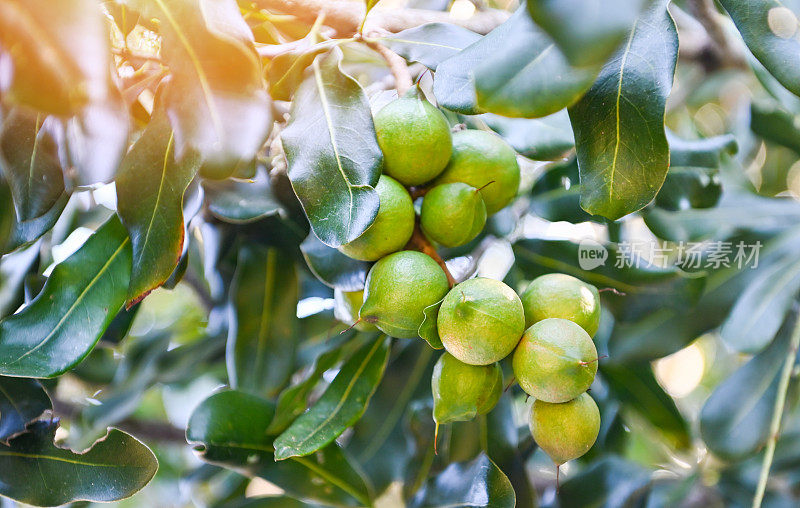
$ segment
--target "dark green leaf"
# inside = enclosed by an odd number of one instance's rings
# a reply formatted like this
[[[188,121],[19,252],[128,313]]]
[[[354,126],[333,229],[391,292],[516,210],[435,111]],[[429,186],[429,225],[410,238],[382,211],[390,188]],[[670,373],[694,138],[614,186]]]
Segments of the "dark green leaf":
[[[228,356],[229,378],[232,387],[248,392],[273,396],[282,388],[293,369],[297,330],[297,304],[299,292],[299,282],[293,258],[280,250],[253,245],[247,245],[240,248],[236,272],[231,290],[233,317],[228,336]]]
[[[750,126],[753,132],[764,139],[788,148],[800,155],[800,129],[798,129],[798,117],[788,111],[776,101],[769,101],[763,100],[751,103],[750,114]]]
[[[217,178],[229,177],[240,162],[252,159],[266,139],[272,124],[271,111],[268,94],[264,88],[260,61],[254,47],[252,32],[243,19],[235,0],[227,0],[211,3],[201,0],[134,0],[133,5],[145,16],[159,19],[159,30],[162,37],[161,56],[170,69],[171,79],[164,95],[165,106],[174,130],[175,153],[180,160],[189,152],[198,152],[204,158],[203,174]]]
[[[669,165],[669,149],[663,126],[666,99],[670,92],[677,56],[678,42],[676,29],[663,0],[659,1],[638,19],[626,42],[604,67],[595,83],[582,99],[569,109],[575,135],[582,190],[581,206],[589,213],[616,219],[642,208],[654,198],[665,179]]]
[[[620,401],[625,407],[630,408],[651,425],[652,429],[665,437],[673,449],[688,449],[691,442],[688,425],[686,421],[676,406],[674,401],[663,389],[655,378],[649,362],[636,364],[620,364],[610,361],[600,361],[600,369],[615,399]]]
[[[537,215],[551,222],[564,221],[575,223],[583,222],[592,220],[592,216],[586,213],[580,206],[580,185],[573,185],[569,189],[565,188],[556,189],[537,194],[531,201],[530,210]]]
[[[730,15],[748,47],[753,54],[780,83],[795,94],[800,96],[800,42],[795,37],[798,24],[798,10],[796,4],[769,0],[719,0]]]
[[[505,116],[533,118],[542,117],[555,113],[572,104],[591,86],[600,66],[573,68],[549,36],[534,24],[522,7],[509,20],[464,52],[470,51],[474,53],[477,46],[485,47],[482,54],[487,58],[472,69],[463,69],[462,72],[474,72],[474,78],[478,109],[495,113]]]
[[[53,377],[68,370],[84,358],[94,346],[124,303],[130,274],[131,256],[130,242],[124,228],[116,217],[112,217],[86,241],[82,247],[54,269],[41,293],[21,311],[0,321],[0,374],[27,377]]]
[[[576,66],[601,65],[609,58],[628,34],[637,17],[650,0],[528,0],[527,5],[530,16],[555,42],[571,64]]]
[[[23,283],[26,277],[34,266],[39,257],[39,250],[36,245],[27,249],[4,255],[0,260],[0,318],[4,317],[17,309],[23,302]]]
[[[525,465],[526,459],[535,448],[528,427],[524,426],[520,429],[517,424],[513,397],[509,394],[504,394],[500,399],[496,407],[485,416],[486,420],[487,453],[491,459],[508,477],[513,487],[516,496],[517,508],[537,508],[537,494],[529,478]],[[527,442],[522,442],[521,434],[527,438]]]
[[[220,220],[236,224],[244,224],[257,221],[263,218],[284,212],[284,208],[273,195],[266,168],[259,168],[255,177],[252,181],[240,181],[234,180],[220,181],[204,181],[203,186],[209,211]]]
[[[334,247],[350,242],[362,234],[374,222],[379,206],[378,195],[374,188],[380,175],[382,155],[376,139],[369,104],[358,82],[339,69],[340,51],[335,50],[329,56],[313,61],[311,75],[300,87],[292,104],[291,118],[281,136],[289,167],[289,176],[317,237],[324,243]]]
[[[723,340],[736,351],[747,353],[756,353],[768,345],[774,337],[780,327],[800,288],[800,263],[795,252],[762,268],[743,291],[732,308],[720,331]]]
[[[446,23],[429,23],[405,30],[398,33],[378,39],[381,43],[411,62],[418,62],[434,71],[440,63],[482,38],[479,34],[458,26]]]
[[[0,377],[0,443],[7,444],[9,439],[25,431],[27,424],[37,419],[47,410],[52,409],[52,403],[48,395],[38,381],[32,379],[5,377]]]
[[[11,235],[6,244],[1,252],[10,252],[22,247],[30,245],[52,229],[61,216],[70,198],[70,194],[64,192],[51,209],[44,214],[31,220],[21,221],[14,221]]]
[[[61,162],[59,158],[59,147],[56,121],[54,117],[47,118],[41,114],[37,115],[25,109],[18,108],[13,110],[5,117],[0,135],[0,166],[10,187],[18,222],[30,221],[46,214],[58,201],[65,191]]]
[[[356,260],[349,257],[337,250],[324,244],[312,233],[303,242],[300,247],[307,264],[312,273],[321,281],[328,286],[347,292],[363,290],[370,263]]]
[[[334,444],[309,457],[297,457],[281,462],[274,462],[272,439],[264,430],[270,426],[274,409],[272,404],[261,398],[238,391],[223,391],[208,397],[193,413],[187,427],[187,440],[194,445],[203,460],[268,480],[286,491],[288,495],[307,501],[350,506],[369,505],[369,492],[362,478],[350,465],[338,445]]]
[[[366,344],[345,363],[331,384],[319,400],[274,441],[276,460],[282,460],[292,457],[308,455],[326,446],[357,421],[364,412],[383,375],[388,358],[390,339],[382,335]]]
[[[100,502],[109,502],[127,498],[144,487],[154,475],[158,467],[158,461],[148,447],[130,435],[117,429],[109,429],[105,437],[99,440],[89,449],[80,453],[55,446],[53,442],[58,422],[39,421],[29,426],[29,431],[11,440],[8,445],[0,444],[0,473],[4,479],[0,486],[0,494],[21,502],[41,506],[54,506],[80,500]]]
[[[709,208],[716,205],[722,193],[722,185],[716,172],[702,168],[691,168],[671,167],[664,182],[656,197],[655,204],[661,208],[674,211],[692,208]]]
[[[574,146],[574,137],[567,112],[564,110],[540,119],[513,119],[491,114],[485,114],[480,117],[488,126],[506,140],[517,152],[526,157],[536,160],[553,160],[561,157]]]
[[[513,508],[516,504],[515,494],[510,482],[503,472],[483,453],[469,463],[452,463],[434,479],[428,482],[415,496],[410,504],[413,508],[455,506],[486,507],[499,508]]]
[[[133,261],[129,287],[127,293],[127,307],[133,305],[167,280],[176,268],[183,248],[184,236],[183,195],[199,167],[199,158],[194,154],[186,154],[180,161],[175,158],[175,139],[165,111],[157,109],[152,120],[142,135],[123,159],[116,181],[118,213],[130,236],[133,252]]]
[[[558,499],[560,506],[589,506],[607,508],[615,508],[625,506],[639,506],[646,492],[646,488],[651,484],[650,472],[637,464],[612,455],[595,462],[575,476],[570,478],[561,485],[558,494]]]
[[[729,134],[699,139],[682,139],[667,129],[666,133],[670,151],[670,167],[698,167],[716,169],[721,165],[721,158],[723,154],[732,155],[737,152],[738,146],[735,137]]]
[[[332,368],[338,361],[341,355],[341,349],[333,349],[333,350],[322,353],[316,360],[307,375],[299,382],[284,389],[278,397],[274,416],[266,432],[271,435],[279,434],[285,430],[297,416],[303,413],[308,405],[308,397],[325,372]]]
[[[54,3],[48,0],[6,0],[0,3],[0,45],[9,51],[13,65],[12,80],[9,90],[3,90],[5,99],[56,115],[71,116],[92,101],[102,101],[107,95],[113,60],[109,57],[110,49],[108,28],[99,4],[94,0],[72,0]]]
[[[774,403],[778,387],[778,375],[788,354],[794,354],[789,349],[790,337],[797,317],[794,315],[785,321],[781,330],[770,346],[754,357],[727,379],[717,386],[702,408],[699,419],[701,436],[710,450],[725,459],[740,459],[754,453],[761,448],[769,437],[769,428],[772,417]]]

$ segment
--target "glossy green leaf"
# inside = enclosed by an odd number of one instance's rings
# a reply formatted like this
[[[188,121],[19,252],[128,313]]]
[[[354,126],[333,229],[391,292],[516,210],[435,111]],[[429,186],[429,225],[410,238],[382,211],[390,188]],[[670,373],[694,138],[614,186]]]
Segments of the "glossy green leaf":
[[[471,47],[486,46],[484,50],[485,60],[478,63],[476,67],[465,71],[474,72],[474,83],[478,109],[512,117],[538,118],[553,114],[574,103],[592,84],[600,66],[580,68],[572,67],[550,37],[534,24],[522,7],[504,24]]]
[[[289,495],[302,500],[330,505],[358,506],[369,505],[369,492],[362,477],[350,465],[338,445],[334,444],[309,457],[297,457],[276,463],[273,456],[272,439],[265,431],[270,425],[275,408],[272,404],[256,396],[236,391],[223,391],[210,396],[195,409],[189,421],[186,434],[188,441],[193,444],[203,460],[252,476],[259,476],[282,488]]]
[[[553,39],[571,64],[577,66],[602,65],[620,45],[628,34],[635,21],[650,0],[528,0],[527,5],[528,11],[533,20]]]
[[[527,426],[519,427],[515,414],[514,400],[511,394],[503,394],[494,409],[486,415],[486,452],[489,457],[508,477],[514,490],[517,504],[517,508],[538,508],[537,494],[528,475],[525,465],[526,459],[534,451],[534,443]]]
[[[9,441],[8,445],[0,444],[0,472],[4,479],[0,487],[0,494],[21,502],[41,506],[54,506],[81,500],[100,502],[111,502],[129,497],[144,487],[156,473],[158,461],[149,448],[132,436],[117,429],[111,429],[89,449],[80,453],[58,447],[53,442],[58,422],[39,421],[29,426],[29,431]]]
[[[445,23],[428,23],[377,39],[381,43],[410,62],[418,62],[430,69],[435,71],[439,64],[475,42],[481,39],[481,35],[456,25]]]
[[[743,458],[756,452],[762,447],[769,437],[769,429],[778,387],[778,375],[788,354],[797,354],[789,350],[790,337],[797,316],[792,316],[784,322],[784,326],[770,346],[754,357],[725,380],[717,386],[702,408],[699,419],[701,436],[710,450],[721,457],[730,460]]]
[[[560,506],[586,506],[590,505],[602,507],[629,506],[639,506],[646,492],[646,488],[652,483],[650,472],[640,465],[612,455],[597,461],[563,483],[557,495]]]
[[[297,339],[297,303],[299,295],[299,283],[294,260],[291,256],[275,248],[266,248],[254,245],[240,247],[236,272],[231,290],[233,317],[228,336],[227,355],[229,379],[232,387],[247,392],[274,396],[283,386],[293,369],[295,348]]]
[[[317,56],[327,51],[335,44],[327,40],[320,42],[320,36],[313,30],[308,35],[298,42],[297,46],[274,57],[270,62],[267,71],[267,80],[269,84],[269,93],[276,100],[290,101],[292,97],[303,80],[305,72]]]
[[[0,377],[0,443],[7,444],[9,439],[25,431],[27,424],[39,418],[47,410],[52,409],[52,402],[42,386],[38,381],[32,379],[5,377]]]
[[[126,298],[128,308],[166,281],[176,268],[184,244],[183,195],[198,169],[200,159],[194,154],[189,154],[176,161],[174,136],[165,112],[158,109],[147,128],[122,161],[116,181],[118,213],[130,236],[133,252],[133,261],[129,287]]]
[[[294,189],[304,208],[315,234],[323,243],[334,247],[350,242],[362,234],[374,222],[379,206],[378,195],[374,188],[380,175],[382,154],[378,145],[367,99],[357,81],[342,72],[339,66],[340,52],[336,50],[326,57],[313,61],[311,74],[298,91],[292,104],[291,119],[280,135],[289,165],[289,175]]]
[[[361,347],[343,366],[336,377],[318,401],[275,440],[275,460],[282,460],[292,457],[308,455],[326,446],[357,421],[363,414],[384,373],[389,353],[390,339],[384,336],[380,336]]]
[[[289,386],[282,391],[278,397],[276,404],[275,414],[267,430],[267,434],[274,435],[283,432],[291,423],[297,417],[304,412],[308,405],[308,397],[322,377],[325,372],[334,367],[341,355],[341,349],[334,349],[321,354],[316,360],[305,377],[297,383]]]
[[[425,485],[414,497],[409,506],[416,508],[430,507],[459,506],[503,508],[513,508],[516,504],[515,494],[510,482],[503,472],[483,453],[469,463],[452,463],[441,473]]]
[[[252,32],[243,19],[235,0],[135,0],[131,3],[144,15],[160,20],[159,30],[162,37],[161,56],[170,70],[171,78],[164,95],[165,106],[174,130],[175,153],[180,160],[189,152],[198,152],[204,160],[203,174],[216,178],[224,178],[231,175],[240,161],[252,159],[267,137],[272,125],[270,102],[263,83],[260,61],[255,51]]]
[[[655,200],[655,204],[661,208],[674,211],[692,208],[709,208],[715,206],[719,201],[722,191],[722,185],[716,172],[702,168],[671,167],[665,180]]]
[[[666,134],[669,143],[671,167],[697,167],[717,169],[720,165],[722,156],[735,154],[739,148],[734,136],[729,134],[698,139],[686,139],[679,137],[671,131],[667,129]]]
[[[568,114],[563,110],[548,116],[537,119],[526,119],[508,118],[491,114],[485,114],[480,117],[488,126],[502,137],[520,154],[533,160],[553,160],[561,158],[567,151],[574,147],[574,138]]]
[[[418,332],[420,337],[427,341],[430,346],[435,349],[443,349],[443,345],[438,333],[437,322],[437,318],[439,309],[443,300],[443,299],[429,306],[428,306],[423,310],[424,318],[421,324],[420,324]]]
[[[63,170],[59,154],[59,146],[56,119],[52,117],[48,118],[21,108],[17,108],[9,113],[4,119],[0,133],[0,166],[9,184],[16,212],[16,221],[21,222],[30,221],[46,214],[58,201],[65,191]]]
[[[634,364],[629,363],[623,364],[613,363],[612,359],[608,361],[600,360],[600,370],[616,400],[620,401],[624,406],[633,410],[642,418],[650,424],[652,429],[662,435],[673,448],[686,450],[690,446],[691,440],[688,423],[677,408],[673,399],[664,390],[655,378],[649,362]]]
[[[2,256],[0,259],[0,318],[12,313],[24,302],[23,297],[23,284],[26,278],[34,267],[36,262],[39,258],[39,250],[37,246],[32,247]]]
[[[800,7],[796,2],[782,2],[778,0],[720,0],[720,3],[730,15],[751,52],[780,83],[796,95],[800,95],[800,42],[796,37]]]
[[[319,280],[329,286],[347,292],[363,290],[370,263],[356,260],[349,257],[337,250],[324,244],[312,232],[302,243],[300,247],[308,267]]]
[[[670,93],[677,56],[678,43],[676,29],[663,1],[660,0],[637,20],[628,38],[620,49],[603,68],[595,83],[582,99],[569,109],[575,135],[582,190],[581,206],[589,213],[615,219],[641,209],[655,197],[666,176],[669,165],[669,149],[663,126],[666,98]]]
[[[756,101],[751,103],[750,114],[750,126],[753,132],[764,139],[779,144],[800,154],[800,130],[798,126],[797,116],[791,113],[775,101]]]
[[[247,181],[230,180],[224,181],[206,181],[202,183],[209,211],[220,220],[235,224],[245,224],[258,221],[263,218],[284,212],[284,207],[273,194],[268,174],[264,168],[259,168],[254,179]]]
[[[720,334],[725,342],[735,350],[744,353],[754,353],[760,351],[770,343],[780,327],[800,288],[800,263],[795,254],[791,254],[762,268],[740,295],[720,330]]]
[[[69,370],[89,353],[124,303],[130,274],[131,258],[130,242],[124,228],[116,217],[112,217],[88,239],[80,249],[54,268],[40,294],[28,305],[19,312],[0,321],[0,374],[27,377],[52,377]]]
[[[58,2],[46,0],[4,0],[0,5],[0,45],[8,49],[13,65],[12,79],[8,90],[3,90],[5,99],[56,115],[70,116],[91,102],[103,100],[109,92],[109,77],[113,69],[110,49],[108,27],[99,4],[94,0],[69,0]]]

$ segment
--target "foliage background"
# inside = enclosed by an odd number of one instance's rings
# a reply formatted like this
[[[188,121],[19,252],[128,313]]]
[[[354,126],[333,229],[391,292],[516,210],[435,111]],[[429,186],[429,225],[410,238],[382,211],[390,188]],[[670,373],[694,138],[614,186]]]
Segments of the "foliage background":
[[[800,231],[799,3],[687,0],[668,3],[675,32],[661,2],[608,2],[605,16],[580,16],[591,2],[561,0],[570,9],[565,26],[555,2],[534,2],[537,29],[524,8],[484,38],[459,26],[487,33],[517,9],[514,2],[383,1],[367,19],[367,41],[348,40],[364,16],[361,2],[339,2],[321,19],[318,2],[166,0],[120,2],[0,0],[0,95],[2,102],[0,213],[0,429],[0,495],[53,505],[102,493],[124,497],[148,485],[120,506],[299,506],[312,504],[439,506],[481,501],[506,505],[512,484],[518,506],[747,506],[762,485],[767,506],[797,506],[800,426],[796,361]],[[336,104],[335,127],[370,132],[369,111],[393,98],[394,87],[419,74],[422,87],[448,111],[450,123],[497,131],[520,153],[524,179],[518,201],[492,218],[485,234],[466,247],[443,252],[455,274],[501,278],[520,291],[535,276],[555,270],[573,274],[604,288],[604,320],[596,341],[605,358],[591,393],[601,408],[603,428],[590,454],[564,467],[558,494],[552,464],[532,441],[525,423],[525,396],[514,387],[488,417],[445,427],[438,457],[433,455],[429,378],[437,354],[422,341],[386,340],[345,328],[332,289],[357,290],[367,266],[346,261],[309,231],[335,245],[355,233],[341,220],[328,229],[314,222],[313,192],[337,182],[319,118],[319,82]],[[757,269],[676,267],[675,259],[642,261],[639,268],[580,269],[576,241],[589,236],[609,248],[611,261],[624,241],[703,242],[704,259],[719,255],[720,241],[762,244]],[[336,443],[297,461],[273,462],[272,442],[307,407],[339,399],[348,413],[324,434]],[[81,451],[103,436],[111,425],[129,434],[112,434],[93,451],[118,464],[109,470],[26,469],[12,453],[60,454],[52,442]],[[365,158],[351,170],[369,180],[378,169],[367,142],[346,136],[343,147]],[[355,390],[370,403],[342,397],[342,385],[361,362],[367,367]],[[608,170],[618,159],[626,185],[608,188]],[[607,41],[598,20],[623,24]],[[536,60],[553,41],[563,58]],[[341,193],[332,191],[329,212],[342,213]],[[370,222],[368,206],[357,209],[362,229]],[[448,21],[449,25],[413,28],[427,20]],[[628,58],[614,56],[617,47],[635,48]],[[292,127],[308,136],[279,136]],[[632,22],[641,35],[626,39]]]

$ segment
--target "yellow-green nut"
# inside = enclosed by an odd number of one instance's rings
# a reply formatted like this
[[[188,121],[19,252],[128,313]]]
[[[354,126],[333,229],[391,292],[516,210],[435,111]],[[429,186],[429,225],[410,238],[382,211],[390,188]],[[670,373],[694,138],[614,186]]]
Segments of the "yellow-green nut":
[[[541,276],[533,280],[521,295],[526,317],[526,328],[546,318],[561,318],[570,320],[579,324],[592,338],[598,330],[601,310],[599,293],[596,287],[569,275],[558,273],[554,273]]]
[[[412,199],[406,189],[395,180],[382,174],[376,187],[380,202],[380,207],[374,222],[366,231],[353,241],[337,248],[343,253],[352,258],[364,261],[375,261],[390,253],[395,252],[403,248],[409,240],[413,232],[415,217]]]
[[[358,321],[359,311],[363,303],[363,295],[364,291],[344,292],[337,288],[334,291],[334,316],[340,321],[352,326],[357,330],[365,332],[377,331],[377,328],[373,325],[364,321]]]
[[[422,229],[432,240],[446,247],[454,247],[462,245],[474,239],[484,228],[487,216],[487,211],[479,190],[467,184],[455,182],[436,186],[425,195],[422,203],[420,216]]]
[[[457,285],[444,298],[437,317],[437,327],[440,338],[446,350],[458,360],[471,365],[489,365],[502,359],[511,353],[519,341],[524,331],[524,313],[520,299],[512,289],[502,282],[486,278],[477,278],[468,280]]]
[[[414,251],[401,251],[386,256],[374,264],[367,276],[363,304],[360,310],[360,318],[368,323],[374,324],[378,329],[393,337],[402,338],[413,338],[418,336],[418,330],[424,318],[424,309],[440,301],[445,295],[449,288],[447,277],[441,267],[428,255]]]
[[[497,363],[484,366],[476,366],[465,364],[459,361],[446,351],[435,364],[431,381],[433,398],[433,418],[439,424],[457,421],[465,421],[473,419],[477,415],[485,414],[492,410],[499,400],[502,393],[503,376],[500,367]]]
[[[526,330],[514,352],[512,364],[515,377],[525,392],[539,400],[554,403],[566,402],[586,391],[591,385],[596,375],[598,359],[596,348],[592,340],[583,328],[571,321],[558,318],[549,318],[538,322]]]
[[[511,146],[495,134],[477,130],[465,130],[453,134],[453,154],[446,168],[436,180],[436,184],[459,182],[465,183],[480,189],[488,214],[493,214],[508,205],[516,195],[519,188],[521,175],[515,152]]]
[[[452,151],[452,139],[449,125],[443,114],[425,99],[419,87],[413,87],[405,96],[391,102],[382,108],[374,117],[374,124],[378,142],[384,156],[384,173],[396,179],[406,186],[420,185],[433,179],[440,174],[449,161]]]
[[[598,407],[594,401],[586,392],[572,400],[564,403],[553,403],[537,400],[532,405],[529,422],[529,428],[536,443],[558,466],[583,455],[593,446],[599,433],[600,425],[600,415]]]

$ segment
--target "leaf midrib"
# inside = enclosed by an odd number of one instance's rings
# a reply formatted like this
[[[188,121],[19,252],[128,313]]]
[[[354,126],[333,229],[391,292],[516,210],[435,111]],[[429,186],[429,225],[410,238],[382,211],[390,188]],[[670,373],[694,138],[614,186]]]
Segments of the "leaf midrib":
[[[66,458],[41,454],[34,454],[21,452],[5,451],[0,451],[0,456],[8,456],[40,460],[49,460],[85,466],[98,467],[105,467],[134,468],[143,469],[149,466],[130,464],[115,464],[95,463]]]
[[[608,197],[609,195],[609,201],[613,201],[613,189],[619,149],[621,142],[620,121],[620,104],[622,93],[623,80],[626,62],[638,23],[638,18],[632,26],[624,52],[621,61],[615,106],[615,114],[616,118],[615,131],[615,137],[616,135],[614,150],[610,172]]]

